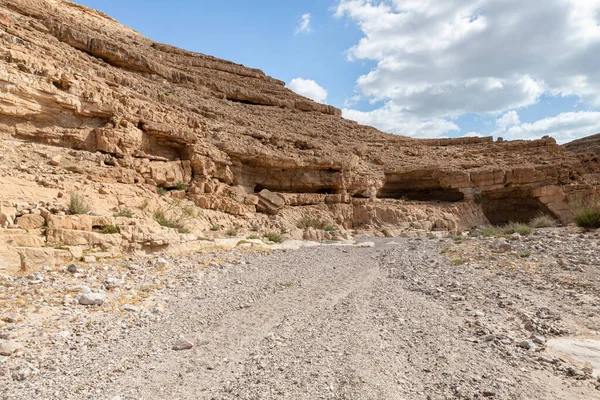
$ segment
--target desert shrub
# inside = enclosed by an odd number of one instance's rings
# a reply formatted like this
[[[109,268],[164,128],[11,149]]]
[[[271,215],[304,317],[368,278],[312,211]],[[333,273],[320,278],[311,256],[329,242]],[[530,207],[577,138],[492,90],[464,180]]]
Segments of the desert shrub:
[[[579,210],[575,215],[575,222],[577,226],[587,229],[600,229],[600,206],[595,208],[590,208]]]
[[[178,190],[186,190],[187,186],[186,184],[181,181],[178,181],[176,184],[175,189]]]
[[[178,229],[182,233],[189,233],[189,229],[185,227],[186,222],[191,218],[180,206],[180,202],[173,202],[167,207],[161,207],[155,210],[153,216],[155,221],[159,223],[160,225],[165,227]]]
[[[197,212],[196,207],[189,205],[185,207],[184,206],[183,211],[187,216],[191,218],[195,218],[197,216]]]
[[[578,227],[586,229],[600,229],[600,203],[598,197],[594,196],[587,198],[579,197],[569,198],[569,205],[574,215],[574,221]]]
[[[474,200],[476,204],[482,204],[484,200],[483,196],[481,194],[477,193],[474,196]]]
[[[282,234],[275,232],[270,232],[265,235],[265,239],[266,237],[269,241],[277,243],[280,243],[284,241]]]
[[[238,235],[238,231],[234,228],[231,228],[226,231],[227,236],[234,237]]]
[[[119,226],[113,225],[107,225],[103,227],[102,232],[102,233],[107,234],[113,234],[120,233],[120,229]]]
[[[163,187],[159,186],[158,185],[156,189],[159,196],[163,196],[166,195],[167,191],[167,189]]]
[[[122,209],[113,215],[116,217],[121,217],[132,218],[134,217],[134,213],[129,209]]]
[[[466,263],[466,260],[460,258],[458,259],[453,259],[451,262],[451,264],[457,266],[462,265]]]
[[[533,231],[533,229],[529,226],[528,225],[516,222],[509,222],[509,223],[502,227],[502,233],[507,235],[511,235],[512,234],[517,233],[523,236],[530,235]]]
[[[247,239],[254,240],[256,240],[261,239],[259,235],[253,234],[252,234],[248,236]]]
[[[331,225],[328,225],[324,227],[324,230],[327,232],[332,232],[336,230],[336,228],[335,227]]]
[[[71,193],[70,196],[69,210],[71,214],[75,215],[79,215],[88,214],[90,211],[90,207],[88,203],[82,196],[77,193]]]
[[[323,221],[313,218],[308,218],[306,217],[304,218],[298,222],[297,227],[301,229],[314,228],[320,230],[327,230],[327,227],[328,228],[332,230],[336,229],[332,226]]]
[[[140,210],[144,211],[148,208],[149,204],[149,200],[145,198],[139,207]]]
[[[183,234],[188,234],[192,231],[188,228],[186,227],[182,227],[178,228],[178,233]]]
[[[550,216],[548,215],[542,214],[530,220],[529,226],[533,228],[541,228],[556,227],[558,224],[556,220]]]
[[[493,226],[491,226],[483,228],[481,232],[484,237],[493,237],[498,235],[499,234],[499,230],[498,228]]]
[[[220,226],[215,224],[216,225],[212,225],[210,229],[212,231],[218,231],[222,228]]]
[[[521,253],[520,256],[520,258],[529,258],[531,255],[531,253]]]

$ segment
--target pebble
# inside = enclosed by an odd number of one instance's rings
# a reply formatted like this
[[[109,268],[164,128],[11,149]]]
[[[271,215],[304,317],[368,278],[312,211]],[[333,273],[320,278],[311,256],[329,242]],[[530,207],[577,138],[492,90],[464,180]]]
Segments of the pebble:
[[[78,269],[76,265],[74,264],[72,264],[68,266],[67,271],[70,273],[74,273],[78,272]]]
[[[7,341],[0,344],[0,355],[5,356],[9,356],[15,353],[23,348],[24,347],[20,344],[16,342],[11,341]]]
[[[527,350],[536,350],[537,348],[536,344],[531,340],[524,340],[517,343],[517,346],[523,348]]]
[[[83,293],[80,297],[78,302],[82,305],[102,305],[105,301],[107,296],[103,293]]]
[[[193,348],[193,344],[187,340],[185,339],[179,339],[173,344],[172,349],[173,350],[177,351],[188,350]]]
[[[167,260],[163,258],[158,258],[155,262],[154,266],[157,268],[164,268],[168,267],[169,264]]]

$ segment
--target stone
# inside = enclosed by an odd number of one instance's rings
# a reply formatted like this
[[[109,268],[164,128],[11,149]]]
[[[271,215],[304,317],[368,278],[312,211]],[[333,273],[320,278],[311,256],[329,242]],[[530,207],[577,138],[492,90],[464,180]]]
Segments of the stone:
[[[19,351],[23,349],[23,346],[19,343],[11,341],[7,341],[0,343],[0,355],[5,356],[10,356]]]
[[[60,155],[55,155],[57,156],[53,156],[50,160],[50,164],[54,166],[58,166],[60,165],[62,160],[62,156]]]
[[[46,223],[45,218],[40,215],[36,214],[27,214],[17,218],[16,222],[18,226],[22,229],[38,229],[42,227]]]
[[[68,272],[73,274],[79,271],[78,270],[78,269],[76,265],[74,264],[72,264],[68,266],[67,270]]]
[[[161,257],[156,260],[154,264],[155,268],[165,268],[169,266],[169,264],[167,260]]]
[[[173,350],[177,351],[188,350],[193,348],[193,344],[187,340],[185,339],[179,339],[173,344],[172,349]]]
[[[102,293],[82,293],[79,298],[79,304],[88,306],[101,305],[106,301],[106,294]]]
[[[375,243],[373,242],[362,242],[354,245],[355,247],[360,248],[371,248],[375,247]]]
[[[519,347],[528,350],[536,350],[537,348],[536,344],[531,340],[524,340],[517,343],[518,348]]]
[[[97,258],[95,256],[91,255],[86,255],[88,256],[84,256],[82,260],[86,263],[95,263],[97,262]]]

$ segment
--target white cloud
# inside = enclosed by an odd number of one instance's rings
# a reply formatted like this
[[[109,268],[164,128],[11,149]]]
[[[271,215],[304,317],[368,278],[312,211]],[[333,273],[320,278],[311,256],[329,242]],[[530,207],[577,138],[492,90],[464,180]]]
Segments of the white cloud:
[[[463,135],[462,137],[483,137],[485,136],[477,132],[470,132],[468,133]]]
[[[312,18],[310,13],[306,13],[301,16],[300,21],[297,27],[296,26],[295,34],[306,33],[306,34],[312,32],[311,23],[311,18]]]
[[[520,124],[520,118],[518,114],[515,110],[511,110],[505,114],[500,118],[496,120],[496,124],[499,129],[506,129],[506,128],[511,126]]]
[[[600,133],[600,112],[588,111],[581,112],[570,112],[562,113],[556,116],[546,118],[530,123],[519,123],[509,127],[495,131],[493,135],[512,140],[517,139],[532,139],[539,138],[546,135],[554,137],[560,145],[582,137]]]
[[[454,125],[446,120],[470,113],[498,116],[510,112],[498,120],[499,128],[505,129],[510,124],[521,126],[518,115],[509,111],[536,104],[542,95],[577,95],[584,104],[600,107],[600,70],[597,66],[600,59],[600,0],[548,0],[544,1],[494,0],[340,0],[335,9],[335,15],[355,22],[364,35],[359,42],[347,51],[347,59],[375,61],[377,65],[356,81],[358,92],[367,99],[383,102],[382,109],[373,111],[370,118],[394,129],[412,126],[414,121],[430,121],[439,127]]]
[[[287,86],[288,88],[297,93],[313,100],[320,103],[326,103],[328,93],[327,90],[322,87],[313,80],[311,80],[300,78],[293,78]]]
[[[452,122],[442,119],[434,119],[422,120],[416,117],[403,113],[391,106],[386,106],[369,112],[364,112],[345,108],[341,111],[344,118],[356,121],[362,124],[373,126],[383,131],[408,136],[424,138],[432,138],[445,137],[447,132],[460,130],[458,126]]]

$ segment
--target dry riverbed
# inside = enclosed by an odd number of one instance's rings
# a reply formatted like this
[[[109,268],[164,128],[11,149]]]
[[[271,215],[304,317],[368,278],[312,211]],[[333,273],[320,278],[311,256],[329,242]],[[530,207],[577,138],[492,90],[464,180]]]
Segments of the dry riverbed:
[[[374,246],[330,245],[268,252],[249,249],[215,250],[179,256],[157,256],[75,266],[0,281],[0,399],[453,399],[600,399],[598,372],[600,325],[600,259],[598,235],[569,228],[539,229],[532,236],[499,238],[463,237],[440,239],[375,239]]]

